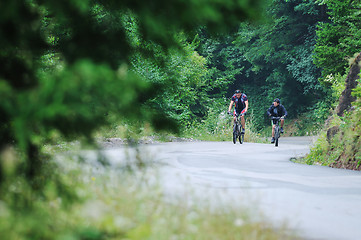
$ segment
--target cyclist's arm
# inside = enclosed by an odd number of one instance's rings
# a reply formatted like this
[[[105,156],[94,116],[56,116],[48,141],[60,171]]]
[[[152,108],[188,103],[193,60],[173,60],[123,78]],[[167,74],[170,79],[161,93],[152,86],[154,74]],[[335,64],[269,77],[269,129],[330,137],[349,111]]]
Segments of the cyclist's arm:
[[[271,116],[272,105],[267,111],[267,115],[270,116]]]
[[[229,106],[228,112],[231,112],[232,106],[233,108],[234,101],[232,99]]]
[[[286,117],[288,113],[287,112],[285,108],[286,107],[283,107],[284,111],[284,116]]]

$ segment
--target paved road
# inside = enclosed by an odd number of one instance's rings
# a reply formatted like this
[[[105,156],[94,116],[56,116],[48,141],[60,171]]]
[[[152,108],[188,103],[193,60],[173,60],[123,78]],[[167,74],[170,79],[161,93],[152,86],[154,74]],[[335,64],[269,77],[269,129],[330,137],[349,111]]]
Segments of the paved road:
[[[262,144],[246,143],[242,145],[228,142],[192,142],[153,144],[142,147],[140,152],[145,155],[150,155],[155,161],[165,163],[161,170],[161,177],[164,189],[170,195],[181,198],[189,190],[199,195],[219,201],[240,202],[246,206],[256,208],[272,221],[277,224],[284,222],[299,234],[307,239],[344,240],[352,239],[356,240],[361,239],[361,173],[347,170],[334,169],[326,167],[302,165],[291,162],[290,158],[305,155],[309,150],[310,138],[282,138],[278,148],[270,144]],[[116,163],[120,159],[121,149],[113,149],[104,151],[106,155]]]

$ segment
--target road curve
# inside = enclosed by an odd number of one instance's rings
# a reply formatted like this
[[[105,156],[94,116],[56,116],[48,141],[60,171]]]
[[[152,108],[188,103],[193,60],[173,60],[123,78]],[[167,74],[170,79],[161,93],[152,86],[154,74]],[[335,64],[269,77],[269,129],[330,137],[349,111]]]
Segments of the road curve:
[[[270,220],[279,225],[284,222],[299,235],[307,239],[328,240],[357,240],[361,238],[361,210],[359,206],[361,202],[361,173],[349,170],[333,169],[328,167],[303,165],[291,162],[290,158],[302,156],[308,152],[311,138],[281,138],[279,147],[269,144],[246,143],[242,145],[229,142],[193,142],[167,143],[146,145],[141,147],[141,152],[151,155],[153,160],[165,164],[160,168],[162,184],[167,194],[181,197],[185,192],[190,191],[200,194],[217,195],[217,201],[238,201],[251,207],[255,207],[259,210]],[[104,153],[110,159],[119,159],[121,149],[104,150]]]

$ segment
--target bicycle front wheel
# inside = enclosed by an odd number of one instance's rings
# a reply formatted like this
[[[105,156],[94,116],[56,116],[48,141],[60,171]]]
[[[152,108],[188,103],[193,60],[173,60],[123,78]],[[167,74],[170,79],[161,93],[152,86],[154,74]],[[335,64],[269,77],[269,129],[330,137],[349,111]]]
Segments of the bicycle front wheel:
[[[278,147],[279,135],[279,129],[278,125],[275,129],[275,147]]]
[[[236,144],[237,140],[237,134],[238,136],[237,131],[237,126],[235,123],[233,130],[233,143]]]
[[[244,134],[240,134],[239,139],[240,144],[243,144],[244,140]]]
[[[235,132],[233,132],[233,143],[236,144],[237,140],[237,133]]]

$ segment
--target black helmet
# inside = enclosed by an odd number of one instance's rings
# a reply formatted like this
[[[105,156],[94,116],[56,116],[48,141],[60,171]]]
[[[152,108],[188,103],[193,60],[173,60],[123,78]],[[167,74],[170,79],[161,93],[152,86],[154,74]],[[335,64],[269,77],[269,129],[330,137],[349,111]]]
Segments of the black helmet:
[[[280,104],[280,99],[276,98],[275,100],[274,98],[274,102],[276,102]]]
[[[239,90],[235,90],[235,93],[241,93],[241,91]]]

